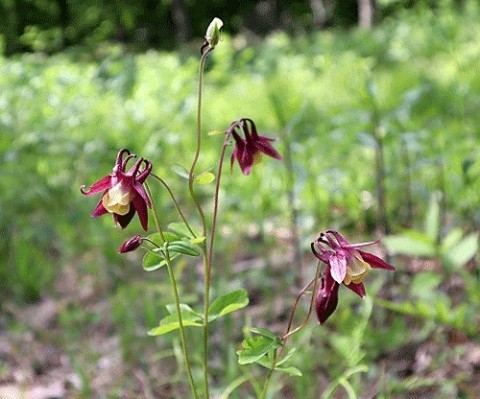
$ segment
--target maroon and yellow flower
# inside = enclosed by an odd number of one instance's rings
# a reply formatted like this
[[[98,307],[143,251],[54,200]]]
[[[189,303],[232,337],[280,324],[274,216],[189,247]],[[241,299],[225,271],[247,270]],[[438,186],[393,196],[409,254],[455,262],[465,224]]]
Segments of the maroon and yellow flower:
[[[236,159],[244,175],[248,175],[250,173],[252,166],[261,160],[261,155],[265,154],[275,159],[282,160],[282,156],[275,150],[271,143],[274,139],[259,135],[253,120],[246,118],[244,118],[232,123],[227,133],[232,135],[235,141],[235,146],[231,156],[231,167],[233,167],[234,162]],[[243,137],[237,132],[237,128],[243,133]]]
[[[114,168],[112,174],[106,176],[95,183],[86,191],[83,185],[80,191],[85,195],[93,195],[103,191],[103,195],[91,215],[93,217],[97,217],[109,213],[113,215],[114,221],[124,228],[129,224],[136,211],[144,231],[148,230],[148,213],[147,206],[151,208],[151,203],[144,189],[143,184],[150,173],[152,169],[152,164],[147,160],[143,158],[138,159],[126,173],[126,168],[129,161],[136,156],[126,149],[121,149],[118,153]]]
[[[328,230],[321,233],[317,240],[311,244],[312,251],[317,258],[326,264],[326,269],[319,288],[316,299],[316,308],[318,319],[322,325],[336,308],[338,301],[338,290],[341,283],[361,297],[365,297],[366,293],[363,281],[368,272],[372,268],[377,268],[389,270],[394,270],[394,267],[375,255],[363,251],[358,248],[374,244],[379,241],[351,244],[339,233],[333,230]]]

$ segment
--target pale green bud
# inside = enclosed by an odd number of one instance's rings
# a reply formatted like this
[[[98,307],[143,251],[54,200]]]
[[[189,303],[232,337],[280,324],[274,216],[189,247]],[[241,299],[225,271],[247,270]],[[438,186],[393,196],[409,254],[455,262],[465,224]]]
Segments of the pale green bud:
[[[206,33],[205,38],[208,43],[209,47],[213,49],[218,43],[220,39],[220,30],[223,26],[223,21],[220,19],[215,17],[211,22],[207,29]]]

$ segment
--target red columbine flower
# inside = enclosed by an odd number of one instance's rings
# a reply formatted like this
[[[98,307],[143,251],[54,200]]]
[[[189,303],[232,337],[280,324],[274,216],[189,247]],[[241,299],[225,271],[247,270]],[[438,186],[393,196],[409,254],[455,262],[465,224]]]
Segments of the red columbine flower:
[[[311,244],[312,251],[316,257],[327,265],[326,270],[316,297],[316,308],[318,319],[322,325],[336,308],[338,300],[338,293],[339,285],[343,284],[362,298],[366,295],[365,288],[363,282],[366,275],[371,268],[378,268],[390,270],[394,270],[395,268],[378,257],[370,253],[365,252],[356,248],[376,244],[378,241],[354,244],[348,243],[342,235],[332,229],[321,233],[317,240]]]
[[[226,133],[232,135],[235,141],[235,147],[231,156],[231,167],[236,159],[244,175],[248,175],[250,173],[252,165],[260,161],[262,153],[279,160],[283,159],[279,153],[274,148],[270,143],[275,140],[258,134],[255,124],[251,119],[244,118],[232,123]],[[237,129],[240,129],[244,133],[244,138],[237,133]]]
[[[152,169],[152,164],[147,160],[143,158],[139,158],[131,168],[125,173],[126,167],[129,161],[136,156],[126,149],[121,149],[118,153],[115,165],[112,174],[106,176],[92,185],[87,192],[84,185],[81,188],[81,192],[85,195],[92,195],[103,191],[103,196],[90,216],[97,217],[109,213],[113,214],[115,223],[119,223],[123,229],[129,224],[136,211],[144,231],[148,230],[148,217],[147,206],[151,208],[151,203],[144,189],[143,184],[150,173]],[[145,168],[140,169],[143,163]],[[125,153],[127,155],[124,160]]]

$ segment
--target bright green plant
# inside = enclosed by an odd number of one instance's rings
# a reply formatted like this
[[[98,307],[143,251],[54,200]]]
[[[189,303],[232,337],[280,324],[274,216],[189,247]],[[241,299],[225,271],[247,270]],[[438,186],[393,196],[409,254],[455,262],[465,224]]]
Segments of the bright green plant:
[[[462,267],[476,255],[478,251],[478,233],[471,233],[465,236],[460,228],[454,228],[443,237],[441,236],[440,203],[440,193],[432,194],[429,207],[424,222],[424,227],[423,231],[413,230],[404,230],[402,233],[385,237],[384,242],[386,246],[392,254],[398,254],[439,259],[445,271],[449,273],[456,271],[460,271]]]

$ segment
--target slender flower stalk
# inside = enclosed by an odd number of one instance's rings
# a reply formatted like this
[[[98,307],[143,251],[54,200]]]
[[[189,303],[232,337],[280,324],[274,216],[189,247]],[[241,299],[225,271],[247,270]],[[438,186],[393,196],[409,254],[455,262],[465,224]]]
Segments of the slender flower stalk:
[[[221,179],[226,149],[228,146],[232,135],[235,137],[236,145],[231,157],[231,163],[233,164],[234,157],[238,160],[244,174],[249,174],[251,167],[254,163],[254,159],[262,152],[277,159],[281,160],[282,158],[270,144],[273,139],[258,135],[254,122],[250,119],[245,118],[238,121],[233,122],[230,127],[225,133],[225,137],[220,155],[216,181],[214,197],[213,215],[208,252],[206,279],[206,288],[205,297],[209,296],[209,289],[211,282],[211,267],[213,260],[213,252],[218,213],[219,197]],[[208,308],[206,305],[204,314],[205,328],[206,333],[204,336],[205,341],[204,345],[207,346],[206,340],[208,331]],[[235,129],[241,128],[245,135],[245,139],[240,138]],[[277,356],[275,356],[273,368],[278,360]],[[313,306],[312,304],[308,315],[310,315]]]
[[[194,202],[201,220],[203,230],[203,234],[206,238],[206,222],[204,213],[200,203],[196,195],[193,187],[195,176],[195,172],[202,146],[201,123],[202,89],[203,91],[203,75],[206,58],[213,49],[209,48],[203,52],[201,56],[198,77],[198,88],[197,111],[197,123],[196,130],[197,140],[195,154],[189,172],[189,192]]]
[[[215,238],[217,219],[218,214],[219,196],[221,178],[223,169],[223,165],[226,149],[229,143],[229,135],[226,133],[220,156],[217,175],[214,195],[214,199],[213,214],[211,231],[210,236],[210,240],[208,252],[208,268],[209,266],[208,274],[210,277],[211,271],[211,267],[213,259],[214,240]]]
[[[314,299],[318,292],[318,284],[320,277],[320,263],[318,263],[314,279],[309,282],[300,292],[296,300],[293,308],[291,314],[287,328],[286,332],[282,338],[282,342],[285,344],[288,339],[293,335],[298,332],[307,325],[314,308]],[[300,299],[305,293],[313,284],[311,299],[308,312],[303,322],[298,326],[295,329],[291,330],[291,327],[293,323],[293,319]]]
[[[207,228],[205,215],[199,200],[194,190],[195,171],[199,159],[200,153],[202,147],[201,122],[203,79],[204,68],[206,59],[214,47],[208,46],[208,38],[207,41],[207,46],[202,46],[198,77],[197,121],[197,125],[196,129],[197,139],[195,154],[189,172],[189,192],[201,220],[203,236],[207,238]],[[204,281],[204,310],[203,333],[203,361],[204,393],[205,399],[209,399],[209,385],[208,376],[209,372],[208,361],[208,310],[210,303],[209,296],[211,280],[210,275],[210,269],[207,251],[205,243],[202,243],[201,248],[204,267],[205,280]]]
[[[313,311],[314,303],[318,287],[318,282],[320,275],[320,262],[318,262],[314,279],[313,279],[301,290],[296,299],[292,308],[286,330],[286,331],[281,339],[284,346],[290,337],[304,328],[307,324]],[[291,329],[296,311],[301,298],[312,285],[313,283],[313,288],[308,312],[303,322],[293,330]],[[283,347],[275,351],[271,366],[267,375],[265,381],[260,399],[264,399],[267,393],[270,380],[273,373],[283,351]]]
[[[169,186],[164,179],[153,173],[150,175],[156,179],[165,187],[169,194],[176,208],[179,215],[189,231],[192,235],[192,237],[196,237],[195,233],[188,222],[173,192]]]
[[[187,344],[185,329],[181,312],[179,295],[177,282],[174,274],[170,256],[167,245],[165,252],[165,257],[168,275],[171,283],[174,296],[175,306],[178,318],[179,326],[179,331],[185,365],[191,389],[194,399],[199,399],[199,397],[195,382],[194,382]],[[165,241],[164,231],[161,226],[159,215],[152,200],[152,210],[156,229],[159,234],[162,245]],[[151,190],[146,182],[145,187],[148,196],[151,200],[152,196]]]

